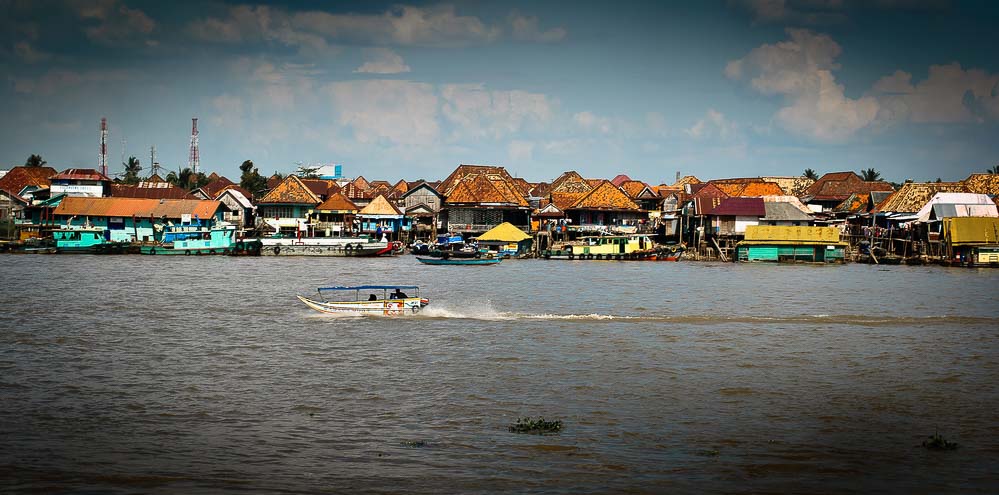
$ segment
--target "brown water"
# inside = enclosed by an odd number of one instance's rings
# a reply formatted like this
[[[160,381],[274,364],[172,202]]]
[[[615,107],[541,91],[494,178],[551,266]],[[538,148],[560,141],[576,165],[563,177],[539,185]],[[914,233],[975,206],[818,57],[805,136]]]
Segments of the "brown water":
[[[999,271],[923,267],[813,266],[615,262],[508,261],[489,267],[420,266],[412,256],[392,259],[195,258],[2,255],[0,271],[0,492],[219,492],[558,492],[849,492],[996,493],[999,468]],[[334,317],[311,312],[293,297],[325,284],[418,283],[433,303],[416,318]],[[509,433],[506,427],[522,415],[562,419],[561,434],[542,436]],[[935,430],[961,445],[956,451],[931,452],[917,446]]]

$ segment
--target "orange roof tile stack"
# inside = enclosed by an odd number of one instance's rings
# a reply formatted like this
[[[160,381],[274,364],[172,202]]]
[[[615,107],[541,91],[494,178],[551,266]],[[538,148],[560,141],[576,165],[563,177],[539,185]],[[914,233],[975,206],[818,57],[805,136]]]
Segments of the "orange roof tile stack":
[[[262,198],[257,202],[260,204],[300,204],[317,205],[321,203],[320,198],[311,191],[297,176],[291,175],[271,190]]]

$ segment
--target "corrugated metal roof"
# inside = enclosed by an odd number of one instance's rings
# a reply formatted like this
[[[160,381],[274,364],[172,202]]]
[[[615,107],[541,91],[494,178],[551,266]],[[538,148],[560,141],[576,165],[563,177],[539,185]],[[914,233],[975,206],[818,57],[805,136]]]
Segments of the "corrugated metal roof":
[[[891,212],[914,213],[920,211],[926,203],[930,201],[935,194],[941,192],[964,192],[963,183],[955,182],[949,182],[917,183],[911,182],[904,185],[876,206],[875,211],[880,212]]]
[[[111,197],[117,197],[156,199],[196,199],[187,191],[183,189],[164,182],[141,182],[137,185],[115,184],[111,184]]]
[[[49,177],[55,175],[56,171],[50,167],[31,167],[19,166],[13,168],[6,174],[0,178],[0,188],[13,196],[18,196],[23,189],[28,186],[37,186],[41,188],[49,187],[51,183]]]
[[[66,197],[54,210],[55,215],[73,216],[82,217],[86,216],[97,217],[145,217],[177,219],[185,214],[196,215],[200,218],[205,219],[214,216],[222,204],[218,201],[210,200],[164,199],[128,198],[104,198]]]
[[[766,215],[766,211],[765,204],[762,198],[753,198],[731,197],[722,200],[710,213],[710,215],[721,216],[751,216],[762,217]]]
[[[810,221],[813,217],[803,212],[794,205],[789,203],[775,202],[764,202],[766,216],[760,219],[770,221]]]
[[[951,243],[956,245],[967,244],[999,244],[999,218],[975,217],[944,218],[944,230]]]

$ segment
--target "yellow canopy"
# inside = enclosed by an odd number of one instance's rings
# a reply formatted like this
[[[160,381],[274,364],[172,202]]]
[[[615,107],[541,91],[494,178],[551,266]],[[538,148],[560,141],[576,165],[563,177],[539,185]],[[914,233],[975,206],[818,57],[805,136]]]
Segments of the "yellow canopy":
[[[486,232],[477,238],[478,241],[518,242],[532,237],[508,222],[504,222]]]

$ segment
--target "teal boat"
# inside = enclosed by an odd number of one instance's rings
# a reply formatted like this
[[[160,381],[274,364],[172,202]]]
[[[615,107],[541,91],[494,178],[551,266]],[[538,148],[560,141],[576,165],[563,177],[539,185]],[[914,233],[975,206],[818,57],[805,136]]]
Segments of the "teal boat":
[[[501,263],[501,258],[451,258],[447,259],[441,258],[429,258],[417,257],[417,260],[421,263],[429,265],[491,265]]]
[[[234,225],[222,222],[210,227],[197,222],[192,224],[170,225],[164,227],[160,242],[141,246],[139,251],[143,254],[154,255],[198,255],[231,254],[235,245],[235,235],[236,229]]]
[[[105,230],[97,227],[67,227],[51,231],[55,245],[56,253],[106,254],[113,253],[121,254],[126,252],[129,245],[129,242],[121,242],[111,241],[105,238]]]

